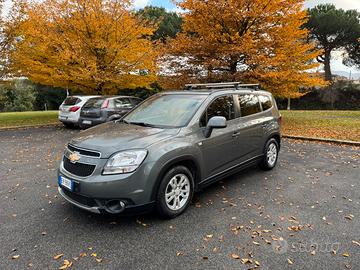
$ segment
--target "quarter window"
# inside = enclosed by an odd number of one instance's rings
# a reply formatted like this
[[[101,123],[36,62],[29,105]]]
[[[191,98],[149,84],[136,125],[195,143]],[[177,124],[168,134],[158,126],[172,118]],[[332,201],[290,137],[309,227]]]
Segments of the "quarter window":
[[[267,96],[261,95],[257,96],[259,97],[260,102],[262,106],[263,111],[265,111],[271,108],[272,107],[272,103],[269,97]]]
[[[206,110],[202,116],[200,120],[200,126],[203,126],[202,127],[206,126],[209,119],[215,116],[222,116],[226,118],[227,120],[231,120],[235,118],[235,115],[234,104],[232,96],[223,96],[214,100]]]
[[[254,114],[261,112],[260,104],[257,96],[253,94],[244,94],[242,95],[238,95],[239,103],[241,111],[241,117],[242,117]]]

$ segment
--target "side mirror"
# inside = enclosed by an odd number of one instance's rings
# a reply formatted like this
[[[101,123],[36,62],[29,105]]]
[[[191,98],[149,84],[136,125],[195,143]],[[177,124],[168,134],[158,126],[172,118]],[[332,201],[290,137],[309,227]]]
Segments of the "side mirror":
[[[210,118],[204,131],[204,136],[207,138],[209,138],[211,135],[213,129],[215,129],[226,128],[227,126],[226,121],[227,121],[225,117],[219,116],[215,116],[211,118]]]

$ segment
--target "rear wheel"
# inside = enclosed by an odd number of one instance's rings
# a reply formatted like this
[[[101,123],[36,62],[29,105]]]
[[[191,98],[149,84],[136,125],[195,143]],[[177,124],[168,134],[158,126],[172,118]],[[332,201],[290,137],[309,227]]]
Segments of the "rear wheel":
[[[66,128],[74,128],[74,124],[73,123],[69,123],[63,122],[63,124],[65,127]]]
[[[173,218],[183,213],[189,205],[191,201],[193,194],[193,178],[192,174],[189,169],[184,166],[175,166],[167,172],[163,178],[158,191],[157,196],[157,211],[162,217],[167,218]]]
[[[260,164],[260,168],[264,170],[269,170],[273,169],[276,165],[278,157],[279,147],[279,145],[276,139],[272,138],[268,140],[265,146],[265,151],[263,159]]]

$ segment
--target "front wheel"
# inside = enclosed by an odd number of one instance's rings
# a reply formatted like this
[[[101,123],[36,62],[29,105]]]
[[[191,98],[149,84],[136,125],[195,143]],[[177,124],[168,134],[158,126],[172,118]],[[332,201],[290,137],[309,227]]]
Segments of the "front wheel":
[[[183,213],[189,205],[192,199],[194,189],[193,178],[192,174],[189,169],[184,166],[175,166],[168,171],[163,178],[158,190],[157,197],[157,211],[159,215],[165,218],[173,218]]]
[[[279,147],[279,145],[277,141],[273,138],[272,138],[268,140],[265,146],[265,151],[263,159],[260,164],[260,168],[264,170],[269,170],[273,169],[276,165],[278,157]]]

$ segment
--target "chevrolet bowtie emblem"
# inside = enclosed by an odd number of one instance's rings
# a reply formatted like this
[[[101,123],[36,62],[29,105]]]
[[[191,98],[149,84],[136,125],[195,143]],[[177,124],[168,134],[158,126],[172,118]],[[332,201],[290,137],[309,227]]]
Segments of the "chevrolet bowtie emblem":
[[[80,157],[78,152],[74,152],[69,155],[69,159],[71,163],[75,163],[80,160]]]

